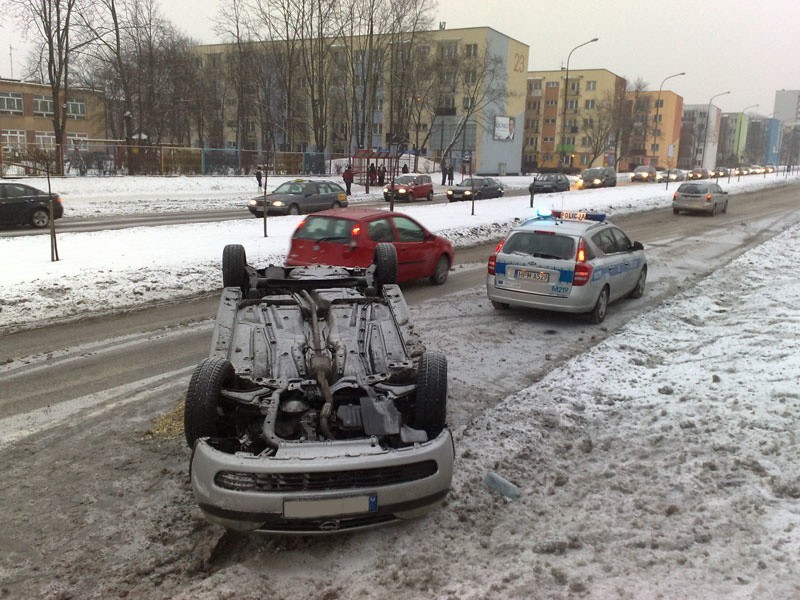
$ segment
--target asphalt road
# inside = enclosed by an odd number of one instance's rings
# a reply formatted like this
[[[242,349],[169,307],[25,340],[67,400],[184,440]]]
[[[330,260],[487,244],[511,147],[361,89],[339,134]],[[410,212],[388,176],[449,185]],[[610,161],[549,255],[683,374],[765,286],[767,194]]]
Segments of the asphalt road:
[[[86,319],[76,322],[3,336],[0,340],[0,377],[3,391],[0,401],[0,419],[48,406],[97,395],[107,397],[110,390],[125,390],[127,386],[151,380],[161,374],[188,373],[197,362],[207,355],[218,297],[212,295],[178,303],[154,306],[118,315]],[[729,213],[713,217],[674,215],[668,209],[635,214],[615,219],[633,238],[646,244],[650,273],[645,301],[636,304],[636,311],[644,310],[650,304],[665,299],[692,280],[699,278],[800,219],[800,213],[796,209],[799,199],[796,187],[731,196]],[[456,263],[445,286],[436,287],[424,282],[403,286],[410,306],[421,306],[435,298],[483,287],[486,260],[494,247],[490,244],[457,252]],[[603,330],[611,331],[635,314],[629,308],[617,309],[613,304]]]

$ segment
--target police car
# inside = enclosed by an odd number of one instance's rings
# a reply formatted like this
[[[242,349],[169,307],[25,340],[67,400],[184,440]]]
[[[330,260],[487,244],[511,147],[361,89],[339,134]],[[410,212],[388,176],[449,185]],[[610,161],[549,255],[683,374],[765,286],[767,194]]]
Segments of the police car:
[[[647,265],[642,243],[631,241],[621,229],[606,221],[604,214],[594,213],[557,211],[544,211],[513,229],[497,247],[489,259],[486,285],[488,297],[495,309],[503,309],[513,305],[555,311],[586,314],[590,322],[597,324],[604,320],[609,303],[623,297],[638,298],[643,295],[647,276]]]

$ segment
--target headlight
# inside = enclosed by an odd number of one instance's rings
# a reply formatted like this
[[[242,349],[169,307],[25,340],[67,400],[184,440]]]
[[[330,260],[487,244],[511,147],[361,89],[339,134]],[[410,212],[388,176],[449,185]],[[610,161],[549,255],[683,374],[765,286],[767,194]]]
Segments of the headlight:
[[[252,206],[257,206],[261,203],[257,200],[253,199],[249,201],[249,205]]]
[[[601,182],[602,181],[598,179],[594,179],[593,182],[594,185],[599,185]]]
[[[276,200],[272,202],[271,205],[277,207],[283,206],[286,204],[282,201],[280,200]]]
[[[453,193],[453,191],[451,190],[447,190],[446,193],[446,195],[451,196]]]
[[[468,196],[472,194],[471,190],[466,190],[464,193],[465,196]]]
[[[406,194],[407,192],[406,188],[402,187],[401,187],[397,189],[397,192],[400,194]]]

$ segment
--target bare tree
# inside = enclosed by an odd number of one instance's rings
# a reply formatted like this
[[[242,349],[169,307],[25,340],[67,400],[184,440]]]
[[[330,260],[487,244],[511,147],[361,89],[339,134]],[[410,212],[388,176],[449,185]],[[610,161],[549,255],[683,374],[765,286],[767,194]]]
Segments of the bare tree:
[[[587,115],[582,125],[582,131],[589,142],[590,154],[589,165],[593,164],[595,160],[605,152],[618,129],[618,120],[621,115],[621,107],[624,100],[624,86],[613,91],[609,90],[597,102],[593,110],[587,111]]]
[[[630,165],[639,163],[639,157],[645,154],[645,145],[648,129],[648,108],[644,102],[642,93],[646,90],[647,84],[644,80],[638,78],[632,82],[628,82],[625,96],[623,101],[619,103],[617,122],[617,130],[616,141],[619,154],[616,160],[619,162],[626,158]]]
[[[34,59],[32,73],[39,73],[50,86],[53,104],[52,124],[57,147],[63,151],[68,114],[67,109],[71,79],[71,62],[75,53],[83,46],[91,42],[91,37],[86,35],[86,31],[79,28],[73,29],[73,19],[77,13],[92,10],[92,0],[8,0],[9,9],[7,14],[14,14],[27,32],[35,32],[34,39],[41,40],[36,52],[38,59]],[[56,167],[58,174],[63,170],[63,159],[59,158]]]

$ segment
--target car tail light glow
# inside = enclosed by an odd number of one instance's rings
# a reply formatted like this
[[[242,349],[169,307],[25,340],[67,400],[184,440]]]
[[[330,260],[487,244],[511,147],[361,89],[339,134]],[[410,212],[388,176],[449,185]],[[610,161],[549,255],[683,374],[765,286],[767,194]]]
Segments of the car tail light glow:
[[[351,233],[352,237],[355,238],[359,235],[361,229],[360,225],[356,225],[352,228]]]
[[[710,202],[712,198],[710,193],[706,195],[706,201],[709,202]]]
[[[673,200],[674,202],[677,198],[677,193],[676,191],[673,195]]]
[[[576,258],[576,264],[574,272],[573,283],[574,286],[582,286],[589,282],[591,278],[593,270],[592,266],[585,262],[586,258],[586,245],[585,240],[581,239],[579,243]]]
[[[490,275],[495,275],[496,271],[496,261],[497,253],[493,253],[488,259],[487,272]]]

